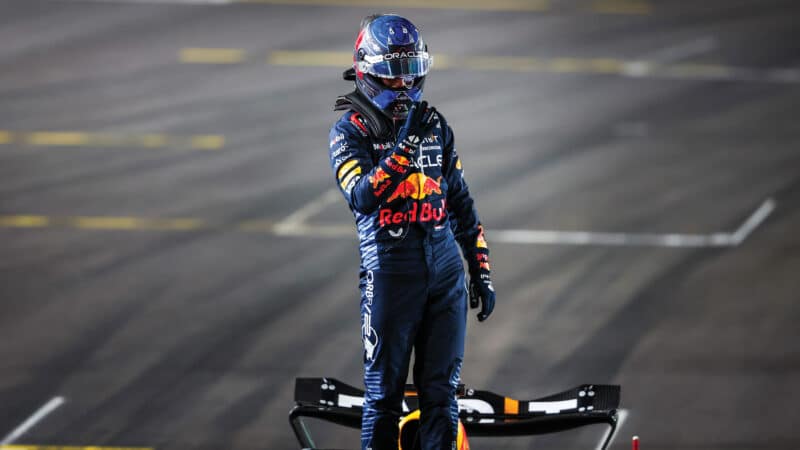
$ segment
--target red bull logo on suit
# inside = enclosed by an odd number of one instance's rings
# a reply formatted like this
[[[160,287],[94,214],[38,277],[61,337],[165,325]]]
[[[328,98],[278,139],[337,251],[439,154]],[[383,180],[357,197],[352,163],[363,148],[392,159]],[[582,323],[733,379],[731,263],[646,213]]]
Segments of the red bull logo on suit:
[[[440,185],[441,181],[441,177],[436,180],[426,176],[424,173],[415,172],[399,183],[392,195],[386,201],[391,202],[399,198],[405,199],[410,198],[417,200],[423,199],[428,196],[434,193],[438,194],[442,194]]]
[[[444,220],[446,216],[446,203],[445,199],[441,199],[439,203],[435,207],[433,203],[427,202],[421,204],[415,203],[411,203],[407,211],[394,211],[389,208],[382,208],[379,212],[379,224],[381,227],[406,223],[421,222],[440,222]]]

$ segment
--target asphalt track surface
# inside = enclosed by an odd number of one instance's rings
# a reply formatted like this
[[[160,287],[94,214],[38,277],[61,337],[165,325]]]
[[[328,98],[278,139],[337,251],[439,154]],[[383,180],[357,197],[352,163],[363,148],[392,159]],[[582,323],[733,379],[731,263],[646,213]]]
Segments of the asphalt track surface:
[[[361,16],[388,8],[418,21],[434,55],[446,55],[426,84],[426,97],[449,117],[492,251],[498,306],[490,320],[479,325],[471,312],[463,382],[526,400],[586,382],[622,384],[627,417],[613,448],[628,448],[631,435],[640,435],[643,449],[800,449],[800,331],[800,107],[798,5],[791,1],[617,2],[618,12],[580,1],[555,1],[539,11],[466,10],[449,1],[434,9],[335,5],[229,4],[225,5],[5,0],[0,11],[0,440],[56,396],[66,400],[11,441],[19,444],[212,449],[296,449],[286,418],[296,376],[330,376],[359,385],[361,379],[355,232],[343,199],[324,197],[334,185],[326,154],[333,98],[349,89],[337,65],[321,64],[306,53],[297,63],[276,64],[275,52],[349,52]],[[734,231],[768,198],[775,209],[741,240],[726,246],[609,245],[590,240],[583,245],[491,241],[495,230],[537,230],[704,235]],[[545,437],[472,441],[474,449],[588,449],[597,445],[602,428]],[[593,70],[561,58],[654,62],[654,70]],[[216,63],[182,63],[181,53],[187,49],[237,49]],[[356,433],[327,427],[321,445],[356,448]],[[482,57],[533,58],[550,62],[545,69],[514,69],[507,59],[477,61]]]

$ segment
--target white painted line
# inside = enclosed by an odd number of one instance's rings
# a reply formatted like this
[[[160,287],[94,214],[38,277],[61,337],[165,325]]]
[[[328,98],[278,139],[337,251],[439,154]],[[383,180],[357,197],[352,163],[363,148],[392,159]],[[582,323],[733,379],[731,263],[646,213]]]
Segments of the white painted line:
[[[288,216],[274,226],[275,233],[279,235],[297,235],[297,233],[304,234],[302,228],[308,228],[304,225],[307,220],[323,210],[327,206],[335,202],[341,195],[338,190],[334,188],[325,192],[319,197],[313,200]]]
[[[60,406],[65,402],[65,398],[59,396],[51,399],[24,422],[4,438],[0,441],[0,445],[6,445],[10,444],[15,440],[20,437],[39,422],[45,417]]]
[[[769,198],[764,201],[738,229],[732,234],[731,238],[733,242],[733,245],[738,245],[746,239],[775,209],[776,203],[772,198]]]
[[[631,62],[627,62],[622,65],[621,74],[625,76],[634,77],[644,77],[650,75],[653,70],[653,66],[647,62],[641,61],[635,61]]]
[[[515,244],[622,246],[642,246],[676,248],[717,248],[738,246],[764,221],[775,208],[775,201],[769,197],[752,213],[734,233],[717,232],[709,234],[653,233],[639,233],[542,230],[489,230],[489,240],[493,242]],[[355,230],[353,225],[308,225],[306,221],[339,198],[339,191],[335,188],[327,191],[274,225],[271,231],[280,236],[333,237],[355,237]]]
[[[610,448],[614,440],[619,433],[623,425],[629,414],[629,411],[626,409],[619,409],[618,412],[618,420],[616,430],[614,435],[609,442],[608,448]],[[596,447],[596,450],[602,450],[603,444],[611,431],[610,428],[607,433],[603,435]]]
[[[720,232],[708,234],[686,234],[618,233],[575,231],[537,230],[489,230],[488,234],[490,242],[495,242],[519,244],[584,245],[619,246],[647,246],[681,248],[723,247],[734,247],[740,245],[774,210],[776,205],[774,199],[768,198],[749,216],[735,232],[731,233]]]
[[[581,245],[620,246],[692,247],[726,247],[731,245],[728,235],[723,233],[716,233],[708,235],[690,234],[659,234],[637,233],[618,233],[574,231],[538,230],[489,230],[487,234],[490,242],[496,242],[522,244]]]
[[[717,46],[717,40],[712,36],[705,36],[700,38],[686,42],[666,47],[647,54],[637,59],[640,60],[665,64],[679,61],[704,53],[714,50]]]

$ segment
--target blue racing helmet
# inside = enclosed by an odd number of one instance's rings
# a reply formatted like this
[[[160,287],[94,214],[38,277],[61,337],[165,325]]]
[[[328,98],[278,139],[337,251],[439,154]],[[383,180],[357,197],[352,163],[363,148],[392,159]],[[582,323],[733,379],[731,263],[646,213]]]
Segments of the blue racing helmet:
[[[354,54],[355,83],[358,91],[368,98],[370,102],[391,119],[402,120],[406,117],[411,104],[421,99],[425,77],[432,64],[432,60],[416,26],[401,16],[390,14],[368,16],[362,21],[361,28],[355,43]],[[381,79],[392,79],[388,86]]]

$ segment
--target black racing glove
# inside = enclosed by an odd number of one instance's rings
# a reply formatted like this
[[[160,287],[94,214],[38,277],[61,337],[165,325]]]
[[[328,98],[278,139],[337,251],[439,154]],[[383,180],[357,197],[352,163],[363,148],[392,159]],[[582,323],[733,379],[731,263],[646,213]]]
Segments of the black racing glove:
[[[482,226],[479,225],[479,234],[476,240],[475,247],[468,263],[470,274],[469,289],[470,307],[474,309],[480,305],[481,309],[477,316],[478,320],[481,322],[487,319],[494,309],[495,303],[495,293],[491,279],[491,271],[489,261],[489,250],[485,240]]]
[[[397,136],[397,143],[394,152],[404,157],[411,158],[415,155],[423,139],[429,136],[438,122],[438,118],[435,108],[429,107],[426,101],[413,104],[409,109],[408,115],[404,124],[400,129]]]

